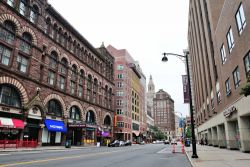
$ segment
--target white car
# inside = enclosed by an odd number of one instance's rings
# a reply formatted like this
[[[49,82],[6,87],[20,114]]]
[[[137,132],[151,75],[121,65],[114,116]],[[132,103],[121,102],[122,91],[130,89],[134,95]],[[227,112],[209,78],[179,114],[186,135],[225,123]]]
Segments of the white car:
[[[176,139],[172,139],[171,141],[171,145],[175,144],[176,146],[177,144],[177,143]]]

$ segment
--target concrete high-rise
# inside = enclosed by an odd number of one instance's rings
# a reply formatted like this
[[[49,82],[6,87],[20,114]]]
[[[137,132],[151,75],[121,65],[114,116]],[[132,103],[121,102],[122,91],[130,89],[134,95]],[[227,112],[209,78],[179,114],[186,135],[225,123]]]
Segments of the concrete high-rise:
[[[196,118],[196,126],[199,140],[202,137],[208,139],[208,144],[214,146],[225,147],[229,149],[237,149],[243,151],[250,151],[250,109],[249,111],[250,97],[240,96],[241,88],[247,81],[247,76],[250,72],[250,47],[249,43],[250,35],[250,0],[190,0],[189,11],[188,34],[188,39],[190,55],[192,66],[193,94],[194,94]]]

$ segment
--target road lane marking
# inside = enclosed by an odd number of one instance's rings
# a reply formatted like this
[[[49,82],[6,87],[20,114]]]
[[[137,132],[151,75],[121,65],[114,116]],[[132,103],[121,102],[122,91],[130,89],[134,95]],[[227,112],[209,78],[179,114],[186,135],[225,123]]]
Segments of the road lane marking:
[[[69,159],[73,159],[77,158],[88,157],[102,155],[114,153],[123,151],[125,150],[118,150],[114,151],[108,152],[95,153],[89,154],[85,154],[74,156],[69,156],[54,158],[39,160],[26,161],[22,162],[13,163],[7,164],[1,164],[0,167],[9,167],[22,165],[26,165],[38,163],[43,163],[53,161],[55,161]],[[135,149],[130,149],[133,150],[138,150],[141,148],[133,148]]]

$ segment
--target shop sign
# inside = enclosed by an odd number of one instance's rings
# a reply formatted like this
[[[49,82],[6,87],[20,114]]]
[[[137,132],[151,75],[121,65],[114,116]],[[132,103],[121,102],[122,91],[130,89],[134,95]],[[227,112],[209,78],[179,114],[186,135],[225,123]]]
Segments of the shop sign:
[[[6,107],[1,107],[1,111],[8,112],[10,112],[10,108]]]
[[[68,124],[69,127],[77,127],[82,128],[87,126],[84,124],[79,123],[75,123],[73,124]]]
[[[225,111],[224,110],[223,114],[226,118],[230,117],[232,113],[237,111],[237,108],[234,106],[231,107]]]

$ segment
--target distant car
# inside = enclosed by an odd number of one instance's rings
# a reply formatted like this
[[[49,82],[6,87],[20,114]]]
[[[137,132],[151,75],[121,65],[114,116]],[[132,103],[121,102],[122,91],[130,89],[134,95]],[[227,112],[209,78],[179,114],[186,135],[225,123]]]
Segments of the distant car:
[[[171,145],[175,144],[176,146],[177,144],[177,143],[176,139],[172,139],[171,141]]]
[[[169,140],[165,140],[164,143],[165,144],[170,144]]]
[[[120,145],[120,141],[118,140],[115,140],[111,141],[108,145],[108,147],[119,147]]]
[[[133,143],[129,140],[128,140],[124,142],[124,146],[131,146],[132,144]]]

